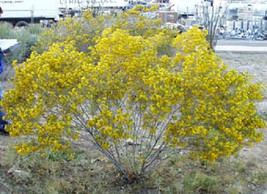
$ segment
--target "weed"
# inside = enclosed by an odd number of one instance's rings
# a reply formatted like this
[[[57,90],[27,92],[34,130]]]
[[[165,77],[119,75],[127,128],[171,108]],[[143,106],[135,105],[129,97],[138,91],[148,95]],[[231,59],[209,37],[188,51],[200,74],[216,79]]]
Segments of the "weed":
[[[197,172],[193,172],[188,175],[185,176],[183,180],[184,189],[186,193],[194,192],[205,193],[218,193],[220,190],[219,184],[217,179],[215,177],[206,175],[202,173]]]

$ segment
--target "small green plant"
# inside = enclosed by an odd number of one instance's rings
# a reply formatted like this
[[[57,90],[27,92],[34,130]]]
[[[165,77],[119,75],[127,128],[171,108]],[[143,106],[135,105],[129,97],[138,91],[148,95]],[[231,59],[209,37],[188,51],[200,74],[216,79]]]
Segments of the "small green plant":
[[[12,31],[13,29],[12,24],[4,22],[0,22],[0,39],[7,39],[11,37],[12,37]]]
[[[184,188],[186,193],[196,193],[194,192],[203,193],[219,193],[220,188],[218,182],[215,177],[209,176],[201,173],[195,172],[193,172],[186,176],[185,177],[183,181]]]

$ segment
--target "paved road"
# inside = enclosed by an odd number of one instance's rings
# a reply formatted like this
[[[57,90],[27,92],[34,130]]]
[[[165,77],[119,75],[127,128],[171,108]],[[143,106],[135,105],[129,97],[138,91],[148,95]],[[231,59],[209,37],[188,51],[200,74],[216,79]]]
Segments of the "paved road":
[[[216,51],[220,51],[239,52],[263,52],[263,53],[267,52],[267,40],[263,41],[257,40],[219,40],[215,49]]]
[[[267,47],[267,40],[261,41],[263,40],[218,40],[217,45],[220,46],[252,46],[263,47]]]

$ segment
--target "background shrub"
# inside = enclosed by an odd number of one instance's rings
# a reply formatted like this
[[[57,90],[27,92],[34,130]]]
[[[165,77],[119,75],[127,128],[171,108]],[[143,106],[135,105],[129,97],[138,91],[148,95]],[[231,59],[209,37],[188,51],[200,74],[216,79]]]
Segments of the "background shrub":
[[[17,39],[17,41],[21,43],[21,47],[18,48],[11,53],[8,54],[5,58],[6,65],[5,70],[0,76],[0,80],[5,81],[14,75],[13,67],[11,65],[14,60],[16,60],[20,63],[24,61],[28,58],[30,57],[31,52],[31,48],[38,40],[40,32],[41,34],[44,30],[45,29],[38,24],[30,24],[29,26],[25,27],[17,28],[13,28],[12,24],[4,22],[0,22],[0,39]]]

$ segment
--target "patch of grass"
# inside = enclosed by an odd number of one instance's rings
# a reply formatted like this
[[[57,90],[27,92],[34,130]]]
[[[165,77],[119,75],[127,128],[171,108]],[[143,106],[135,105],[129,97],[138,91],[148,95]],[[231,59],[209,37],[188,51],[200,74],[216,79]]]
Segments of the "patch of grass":
[[[250,160],[246,161],[241,158],[237,156],[222,160],[217,162],[211,163],[203,163],[196,161],[192,161],[186,156],[176,156],[170,160],[163,166],[155,172],[154,171],[153,177],[161,177],[162,183],[161,181],[160,190],[163,191],[169,190],[172,193],[235,193],[243,192],[248,193],[258,192],[258,189],[262,187],[266,182],[267,169],[257,165],[256,161]]]
[[[260,115],[267,123],[267,112],[261,112]]]
[[[100,154],[88,151],[85,149],[81,149],[73,148],[73,152],[75,156],[74,160],[70,161],[65,153],[48,153],[46,157],[42,158],[39,153],[22,156],[16,154],[11,145],[10,148],[5,152],[4,159],[0,161],[1,174],[5,179],[5,184],[9,185],[10,192],[13,193],[70,193],[108,193],[112,190],[116,193],[121,192],[122,185],[116,184],[120,181],[113,181],[115,180],[119,180],[117,173],[111,164],[104,158]],[[21,176],[25,174],[28,176]]]
[[[18,156],[13,149],[9,148],[4,155],[5,160],[0,161],[1,174],[5,174],[5,183],[10,186],[10,192],[39,193],[247,193],[260,192],[267,180],[267,170],[259,166],[252,160],[245,161],[237,156],[222,160],[214,163],[194,161],[190,160],[187,155],[178,155],[171,158],[153,172],[150,176],[143,179],[141,181],[130,184],[125,184],[111,164],[101,155],[81,145],[73,145],[74,160],[70,161],[65,153],[48,153],[44,159],[37,153],[25,156]],[[7,173],[11,168],[15,170],[19,170],[26,173],[27,176],[13,173]]]
[[[255,182],[261,184],[267,184],[267,172],[265,171],[258,171],[254,173],[253,173],[251,178],[253,182]]]
[[[183,179],[183,188],[186,193],[193,193],[197,192],[202,193],[219,193],[220,189],[220,186],[216,177],[207,175],[203,173],[195,172],[193,172],[188,175],[185,175]]]

